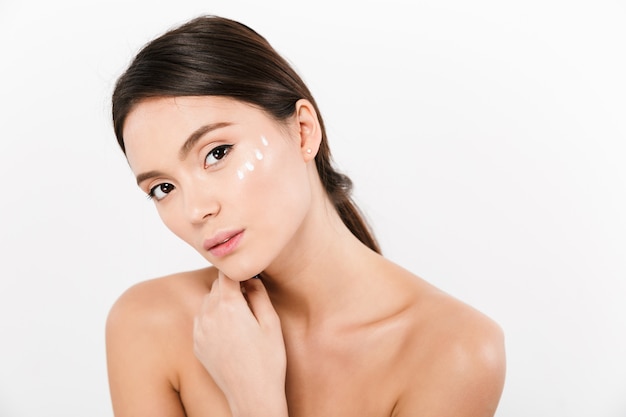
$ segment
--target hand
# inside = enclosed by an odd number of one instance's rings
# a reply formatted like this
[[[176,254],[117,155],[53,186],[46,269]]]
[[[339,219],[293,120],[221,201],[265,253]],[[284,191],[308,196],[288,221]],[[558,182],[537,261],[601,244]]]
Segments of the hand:
[[[260,279],[253,278],[241,284],[228,278],[220,271],[217,278],[213,283],[210,293],[206,295],[201,310],[194,323],[194,350],[195,354],[225,395],[234,416],[287,416],[285,392],[286,354],[279,318]],[[242,286],[246,296],[242,292]]]

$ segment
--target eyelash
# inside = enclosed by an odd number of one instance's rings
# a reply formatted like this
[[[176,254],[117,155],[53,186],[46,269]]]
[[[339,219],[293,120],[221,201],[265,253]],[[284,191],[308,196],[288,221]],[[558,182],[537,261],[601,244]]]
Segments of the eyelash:
[[[217,164],[225,157],[228,155],[233,145],[221,145],[212,149],[206,156],[204,161],[204,165],[205,169]],[[167,185],[170,190],[166,192],[162,190],[165,194],[169,194],[169,192],[173,191],[174,187],[171,183],[160,183],[151,188],[147,194],[147,198],[150,200],[155,199],[159,200],[165,197],[157,198],[155,197],[156,192],[159,188]],[[207,160],[211,155],[215,160],[216,158],[216,162],[207,165]],[[220,152],[217,156],[213,154]]]
[[[217,164],[218,163],[225,157],[228,155],[233,145],[221,145],[212,149],[206,156],[204,162],[205,168],[207,168]],[[211,156],[216,159],[216,162],[209,164],[207,163],[207,159]],[[221,156],[218,158],[213,154],[217,152],[220,152]]]
[[[174,187],[172,184],[168,183],[161,183],[151,188],[147,194],[147,197],[149,200],[156,199],[157,201],[163,198],[157,198],[155,195],[155,191],[160,187],[167,186],[171,187],[169,191],[168,192],[164,192],[164,194],[169,194],[169,192],[173,191]]]

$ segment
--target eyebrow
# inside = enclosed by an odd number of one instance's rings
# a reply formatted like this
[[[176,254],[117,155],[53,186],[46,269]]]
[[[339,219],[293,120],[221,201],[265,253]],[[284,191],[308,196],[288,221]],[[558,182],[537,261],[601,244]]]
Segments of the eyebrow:
[[[212,131],[232,125],[230,122],[220,122],[211,124],[204,125],[195,130],[184,142],[179,151],[179,158],[181,161],[185,159],[194,146],[203,136]],[[162,175],[161,171],[154,171],[154,170],[139,174],[136,178],[136,181],[138,185],[149,178]]]
[[[197,142],[206,134],[212,131],[229,126],[233,123],[227,122],[220,122],[216,123],[204,125],[195,130],[187,139],[181,147],[179,153],[179,159],[184,160],[190,151]]]
[[[144,181],[147,179],[163,175],[161,171],[148,171],[137,175],[136,179],[137,185],[139,185]]]

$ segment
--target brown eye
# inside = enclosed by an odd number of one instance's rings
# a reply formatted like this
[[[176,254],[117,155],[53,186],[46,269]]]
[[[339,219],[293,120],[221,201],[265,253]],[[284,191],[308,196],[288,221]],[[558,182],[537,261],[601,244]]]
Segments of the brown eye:
[[[216,164],[227,155],[232,147],[232,145],[221,145],[211,150],[208,154],[205,159],[205,168]]]
[[[150,189],[149,193],[149,197],[151,198],[155,198],[157,200],[161,200],[175,188],[172,184],[168,183],[162,183],[157,185]]]

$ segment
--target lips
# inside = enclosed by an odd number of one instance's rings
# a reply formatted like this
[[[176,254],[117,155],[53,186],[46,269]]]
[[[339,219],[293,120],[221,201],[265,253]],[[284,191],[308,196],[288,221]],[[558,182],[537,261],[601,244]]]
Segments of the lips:
[[[231,231],[221,232],[203,242],[203,248],[212,254],[213,256],[220,257],[226,256],[235,250],[243,236],[244,230],[237,230],[235,231]]]

